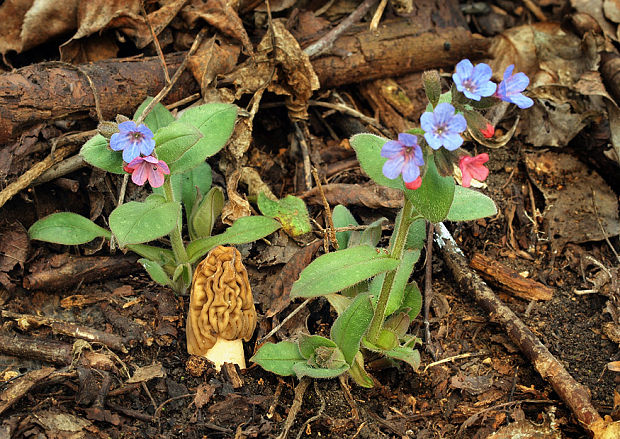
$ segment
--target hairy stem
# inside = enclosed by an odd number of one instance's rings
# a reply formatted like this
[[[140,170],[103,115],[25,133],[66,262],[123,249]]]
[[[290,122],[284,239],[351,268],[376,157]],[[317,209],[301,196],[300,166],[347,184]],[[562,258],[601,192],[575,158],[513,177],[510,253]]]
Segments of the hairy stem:
[[[385,318],[385,311],[395,276],[397,270],[392,270],[386,274],[382,285],[381,290],[374,314],[370,324],[367,339],[375,345],[378,340]],[[409,228],[416,218],[411,217],[414,211],[413,204],[405,197],[405,203],[400,213],[399,218],[395,225],[393,246],[392,247],[390,256],[395,259],[401,259],[404,251]]]
[[[179,213],[179,217],[176,226],[169,235],[176,262],[178,264],[187,263],[189,260],[186,249],[183,243],[182,234],[182,213]],[[172,188],[171,179],[167,177],[164,183],[164,192],[167,201],[175,201]]]

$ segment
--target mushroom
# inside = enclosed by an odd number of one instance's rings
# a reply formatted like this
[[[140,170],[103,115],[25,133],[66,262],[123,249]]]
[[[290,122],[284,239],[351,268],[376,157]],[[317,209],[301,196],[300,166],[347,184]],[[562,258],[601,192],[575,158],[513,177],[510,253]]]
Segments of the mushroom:
[[[209,252],[207,256],[197,267],[193,276],[186,330],[187,345],[188,353],[205,357],[213,363],[218,371],[224,363],[237,363],[242,370],[246,367],[241,338],[249,342],[256,325],[256,312],[246,269],[243,265],[241,255],[235,247],[218,246]]]

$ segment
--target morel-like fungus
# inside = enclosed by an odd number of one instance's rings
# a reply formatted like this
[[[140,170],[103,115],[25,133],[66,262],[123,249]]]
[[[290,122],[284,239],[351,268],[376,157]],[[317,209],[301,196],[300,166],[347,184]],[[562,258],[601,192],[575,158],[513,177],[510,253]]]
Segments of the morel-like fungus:
[[[206,258],[199,264],[194,273],[191,291],[189,312],[186,329],[187,347],[190,354],[202,356],[213,362],[218,372],[224,363],[234,363],[244,370],[245,362],[241,338],[249,342],[256,327],[256,314],[247,272],[242,262],[242,257],[238,250],[232,247],[218,246],[209,252]]]

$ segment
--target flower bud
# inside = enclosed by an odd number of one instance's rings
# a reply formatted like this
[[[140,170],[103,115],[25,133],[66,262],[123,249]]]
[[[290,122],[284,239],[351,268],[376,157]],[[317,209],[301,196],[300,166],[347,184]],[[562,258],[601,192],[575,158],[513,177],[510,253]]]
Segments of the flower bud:
[[[422,76],[425,92],[428,99],[431,103],[433,107],[437,107],[441,93],[441,82],[439,74],[437,70],[433,70],[429,71],[425,71]]]
[[[109,121],[102,121],[104,122],[100,122],[97,128],[98,133],[102,135],[104,137],[109,140],[113,134],[118,133],[119,129],[117,123],[116,123]]]

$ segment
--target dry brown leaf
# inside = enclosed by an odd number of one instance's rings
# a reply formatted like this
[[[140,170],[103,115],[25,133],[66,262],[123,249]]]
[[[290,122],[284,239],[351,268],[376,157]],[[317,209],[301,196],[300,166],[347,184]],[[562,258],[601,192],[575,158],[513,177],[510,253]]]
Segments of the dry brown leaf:
[[[546,22],[512,28],[496,38],[490,50],[495,59],[489,61],[498,81],[509,64],[516,64],[515,71],[522,71],[531,78],[528,94],[539,104],[522,112],[520,130],[526,137],[527,142],[537,146],[564,146],[595,116],[605,115],[607,111],[605,103],[600,99],[600,95],[611,101],[604,87],[598,72],[600,57],[598,51],[602,49],[592,35],[586,35],[582,38],[564,31],[559,24]]]
[[[240,52],[240,47],[226,42],[219,42],[215,36],[210,39],[203,41],[197,50],[188,60],[188,67],[196,80],[200,85],[203,96],[207,95],[207,89],[211,85],[218,75],[229,73],[235,66]]]
[[[149,23],[153,29],[154,34],[157,36],[172,20],[179,12],[183,6],[187,3],[187,0],[173,0],[161,6],[162,7],[153,12],[148,14]],[[152,40],[152,36],[149,29],[147,32],[139,32],[136,30],[129,29],[124,32],[132,38],[138,49],[141,49],[150,44]]]
[[[129,384],[134,383],[146,382],[154,378],[161,378],[166,377],[166,373],[161,363],[154,363],[154,364],[137,368],[133,375],[125,382]]]
[[[617,24],[613,22],[609,16],[607,16],[608,10],[613,16],[614,6],[618,9],[618,0],[571,0],[571,6],[579,12],[588,14],[594,18],[597,22],[607,37],[618,42],[620,38],[620,30]]]
[[[238,218],[251,215],[250,203],[242,196],[238,193],[237,188],[241,174],[240,170],[236,169],[227,177],[227,190],[228,200],[222,210],[221,219],[224,224],[232,225]]]
[[[33,4],[34,0],[5,0],[0,6],[0,22],[2,26],[0,30],[0,53],[4,56],[10,51],[21,52],[22,48],[21,31],[24,17]]]
[[[22,267],[27,258],[29,247],[28,233],[21,223],[15,222],[0,227],[0,271],[9,272],[18,264]]]
[[[199,19],[203,20],[223,33],[241,42],[248,54],[253,54],[253,49],[248,35],[235,9],[238,2],[233,0],[208,0],[204,3],[203,0],[191,0],[190,4],[183,8],[182,15],[191,27],[195,27]]]
[[[530,177],[545,197],[546,206],[543,213],[548,236],[555,252],[561,251],[567,242],[579,243],[600,240],[620,234],[620,220],[618,216],[618,201],[616,195],[600,176],[571,155],[551,152],[526,154],[525,161],[528,173]]]

